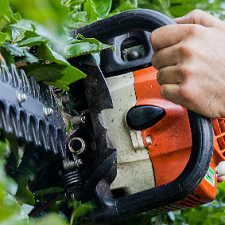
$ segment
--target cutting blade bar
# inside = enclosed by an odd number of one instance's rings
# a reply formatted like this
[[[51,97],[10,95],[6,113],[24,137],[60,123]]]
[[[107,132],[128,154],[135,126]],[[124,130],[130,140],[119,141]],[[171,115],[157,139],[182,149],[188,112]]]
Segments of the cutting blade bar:
[[[41,147],[46,150],[52,150],[55,154],[59,153],[64,157],[66,157],[66,150],[65,146],[66,140],[66,134],[65,127],[60,110],[53,91],[51,87],[42,83],[37,84],[34,78],[31,76],[29,81],[23,69],[18,74],[17,68],[12,63],[9,70],[5,63],[1,63],[0,68],[0,127],[6,134],[13,133],[18,139],[22,139],[28,143],[32,143],[37,147]]]

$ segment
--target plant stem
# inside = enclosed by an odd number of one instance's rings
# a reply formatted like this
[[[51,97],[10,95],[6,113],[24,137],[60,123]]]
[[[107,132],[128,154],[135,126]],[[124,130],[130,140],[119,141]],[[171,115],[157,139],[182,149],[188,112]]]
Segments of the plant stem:
[[[58,197],[58,193],[56,193],[53,197],[53,199],[49,202],[41,207],[36,211],[35,212],[31,212],[29,215],[29,217],[35,217],[36,216],[45,210],[49,207],[56,201]]]
[[[25,34],[26,30],[23,30],[20,34],[11,44],[14,44]]]

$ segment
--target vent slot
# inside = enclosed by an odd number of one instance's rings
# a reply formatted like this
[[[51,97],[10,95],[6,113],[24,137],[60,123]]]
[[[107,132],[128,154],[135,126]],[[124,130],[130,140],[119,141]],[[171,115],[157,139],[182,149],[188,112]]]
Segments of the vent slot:
[[[215,143],[214,145],[215,149],[219,154],[221,156],[222,160],[225,160],[225,119],[213,119],[212,122],[213,122],[214,138]]]
[[[174,204],[178,204],[178,205],[183,207],[185,208],[189,207],[187,208],[198,206],[204,204],[204,202],[202,202],[201,198],[195,194],[193,194],[195,193],[191,194],[187,197],[181,201],[180,201],[177,203]]]

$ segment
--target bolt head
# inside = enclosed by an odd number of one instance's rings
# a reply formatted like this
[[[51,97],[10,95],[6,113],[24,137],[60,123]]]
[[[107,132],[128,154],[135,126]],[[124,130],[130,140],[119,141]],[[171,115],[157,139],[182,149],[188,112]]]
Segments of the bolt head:
[[[21,103],[27,100],[27,97],[25,93],[18,93],[18,101]]]
[[[43,110],[46,116],[50,116],[53,112],[53,109],[52,108],[44,107],[44,109]]]
[[[146,136],[146,139],[145,137],[147,145],[150,146],[152,143],[151,137],[150,136]]]

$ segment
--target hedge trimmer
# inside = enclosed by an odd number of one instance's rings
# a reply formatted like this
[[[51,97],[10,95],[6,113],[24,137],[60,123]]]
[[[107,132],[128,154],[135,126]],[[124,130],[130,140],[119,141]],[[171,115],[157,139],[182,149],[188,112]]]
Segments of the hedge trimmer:
[[[99,223],[110,222],[136,214],[146,212],[153,213],[177,210],[192,207],[210,202],[216,197],[217,175],[223,175],[222,164],[217,165],[224,160],[224,145],[225,126],[223,119],[210,120],[163,99],[160,95],[160,87],[156,80],[156,70],[151,67],[151,57],[153,53],[149,40],[152,31],[163,25],[174,24],[173,20],[155,11],[138,9],[121,13],[86,26],[73,31],[74,38],[80,32],[85,38],[94,37],[106,44],[114,45],[115,51],[109,49],[102,51],[100,68],[90,57],[84,56],[70,59],[71,64],[87,74],[87,78],[71,84],[69,94],[73,97],[74,110],[63,110],[59,109],[53,89],[43,83],[37,84],[31,76],[29,80],[21,69],[20,75],[12,64],[10,72],[5,63],[1,63],[0,100],[1,107],[0,126],[5,133],[12,133],[20,140],[26,143],[32,143],[34,147],[61,155],[62,161],[61,175],[67,197],[83,202],[95,200],[96,208],[89,214],[90,218]],[[66,135],[66,124],[71,123],[71,129]],[[69,98],[67,94],[59,98],[65,99]]]

